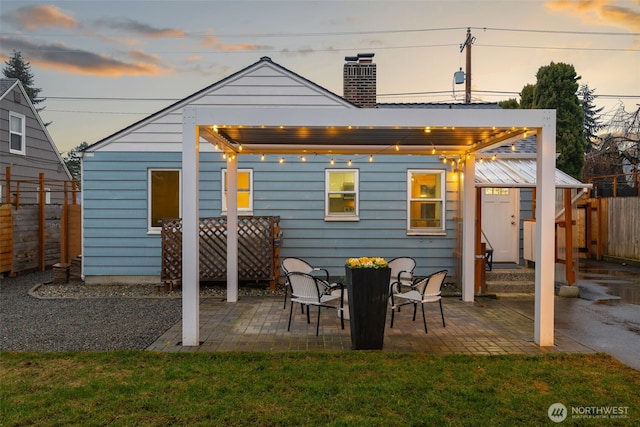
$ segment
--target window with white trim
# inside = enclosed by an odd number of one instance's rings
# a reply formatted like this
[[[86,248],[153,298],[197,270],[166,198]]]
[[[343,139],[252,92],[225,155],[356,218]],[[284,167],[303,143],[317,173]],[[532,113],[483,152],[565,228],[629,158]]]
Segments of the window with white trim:
[[[239,214],[244,215],[253,215],[253,169],[237,169],[237,209]],[[226,214],[227,210],[227,169],[222,169],[222,190],[223,194],[222,201],[222,215]]]
[[[15,154],[26,155],[26,146],[25,142],[26,128],[26,120],[25,116],[14,112],[9,112],[9,149],[10,153]]]
[[[330,221],[352,221],[359,220],[359,170],[355,169],[325,169],[325,220]]]
[[[45,202],[43,202],[47,205],[51,204],[51,189],[45,186],[44,191],[44,198]],[[39,204],[40,186],[35,189],[37,190],[36,195],[36,203]]]
[[[148,169],[148,231],[154,233],[160,233],[162,225],[162,219],[174,219],[181,218],[181,173],[180,169]]]
[[[407,232],[417,234],[441,234],[445,232],[445,214],[446,172],[443,170],[408,170],[407,175]]]

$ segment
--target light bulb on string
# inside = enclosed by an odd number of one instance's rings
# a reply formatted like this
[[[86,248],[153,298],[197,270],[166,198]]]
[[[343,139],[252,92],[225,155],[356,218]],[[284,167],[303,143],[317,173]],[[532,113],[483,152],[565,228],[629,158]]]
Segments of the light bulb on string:
[[[349,159],[347,164],[349,165],[347,166],[351,166],[352,164],[352,163],[351,159]]]
[[[284,159],[285,161],[284,157],[282,157],[279,159],[279,163],[281,164],[284,163]]]
[[[263,154],[261,154],[261,161],[264,161],[265,159],[265,155]]]
[[[330,164],[333,165],[335,164],[335,162],[333,158],[330,159]]]
[[[369,162],[373,162],[373,155],[370,155],[369,158]]]

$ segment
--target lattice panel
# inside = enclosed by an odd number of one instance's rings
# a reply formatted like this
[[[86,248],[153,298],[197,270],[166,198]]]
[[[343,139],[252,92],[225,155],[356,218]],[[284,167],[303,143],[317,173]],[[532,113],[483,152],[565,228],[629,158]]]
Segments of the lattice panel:
[[[240,217],[238,221],[238,268],[239,280],[267,280],[273,288],[279,273],[279,256],[281,240],[279,217]],[[226,280],[226,270],[227,222],[225,217],[200,218],[200,253],[199,260],[201,280],[220,281]],[[162,237],[162,281],[167,282],[173,282],[181,279],[182,259],[182,220],[163,220]]]

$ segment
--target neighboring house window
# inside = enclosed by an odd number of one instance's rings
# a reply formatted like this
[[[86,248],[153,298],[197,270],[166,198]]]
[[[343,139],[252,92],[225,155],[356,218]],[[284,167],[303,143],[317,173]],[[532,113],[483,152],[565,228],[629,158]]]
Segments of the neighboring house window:
[[[148,179],[148,228],[150,232],[160,232],[162,225],[162,219],[174,219],[181,218],[180,194],[181,184],[181,175],[180,170],[174,169],[150,169]]]
[[[253,170],[249,169],[239,169],[237,172],[237,208],[239,214],[252,215],[253,211]],[[227,169],[222,169],[222,191],[224,195],[222,199],[222,211],[225,215],[227,211]]]
[[[413,234],[441,234],[445,232],[445,179],[446,175],[444,170],[408,170],[407,177],[407,211],[408,233]]]
[[[25,116],[13,112],[9,112],[9,143],[10,145],[9,149],[10,153],[24,155],[26,154],[25,133]]]
[[[45,204],[51,204],[51,197],[50,188],[45,187],[44,191],[45,197]],[[40,187],[37,187],[36,198],[36,203],[39,204]]]
[[[332,221],[350,221],[359,220],[359,181],[358,177],[359,171],[350,169],[327,169],[325,172],[325,220]]]

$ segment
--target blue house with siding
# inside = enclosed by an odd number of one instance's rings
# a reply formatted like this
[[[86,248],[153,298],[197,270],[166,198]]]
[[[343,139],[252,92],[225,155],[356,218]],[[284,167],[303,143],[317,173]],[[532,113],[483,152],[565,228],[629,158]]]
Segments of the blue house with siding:
[[[279,216],[283,238],[279,257],[296,256],[328,269],[335,277],[344,274],[344,260],[351,256],[414,257],[417,262],[416,274],[423,275],[446,267],[454,281],[459,274],[461,199],[460,158],[447,158],[447,152],[434,145],[430,155],[397,154],[396,150],[404,144],[400,137],[396,145],[348,155],[309,150],[275,155],[244,155],[238,169],[238,213],[242,216]],[[370,108],[385,109],[443,108],[442,104],[377,104],[376,99],[376,66],[370,54],[347,57],[343,67],[344,97],[339,96],[274,62],[267,57],[90,146],[83,154],[83,274],[87,283],[159,283],[161,274],[161,218],[181,218],[182,140],[183,113],[185,108],[309,108],[354,109]],[[200,217],[226,216],[225,174],[228,160],[220,147],[201,143],[199,186]],[[497,261],[519,263],[522,259],[522,220],[531,216],[530,191],[522,198],[509,196],[518,217],[506,244],[498,243]],[[505,229],[492,212],[493,205],[484,203],[483,231],[492,237]],[[497,109],[497,104],[452,104],[444,107],[454,109]],[[490,189],[493,177],[478,164],[477,182]],[[530,143],[515,142],[533,150],[535,173],[535,136],[532,148]],[[495,186],[519,187],[497,179]],[[509,148],[495,149],[508,157]],[[216,129],[222,136],[225,129]],[[502,190],[498,196],[510,193]]]
[[[239,215],[278,216],[283,236],[280,257],[296,256],[328,269],[332,275],[343,275],[345,258],[354,256],[413,257],[417,262],[417,275],[444,268],[454,271],[457,234],[454,218],[459,207],[459,180],[451,165],[443,163],[439,156],[388,155],[383,150],[353,155],[329,155],[316,153],[244,156],[239,167]],[[161,270],[161,251],[159,219],[163,217],[180,217],[180,200],[182,111],[187,106],[239,107],[252,106],[274,109],[281,107],[350,109],[376,107],[376,65],[368,58],[357,57],[344,63],[345,93],[351,93],[351,101],[337,95],[266,58],[90,146],[83,153],[83,273],[87,283],[124,282],[159,282]],[[217,217],[226,215],[224,184],[227,161],[220,150],[203,144],[200,160],[200,217]],[[400,108],[397,103],[388,108]]]

